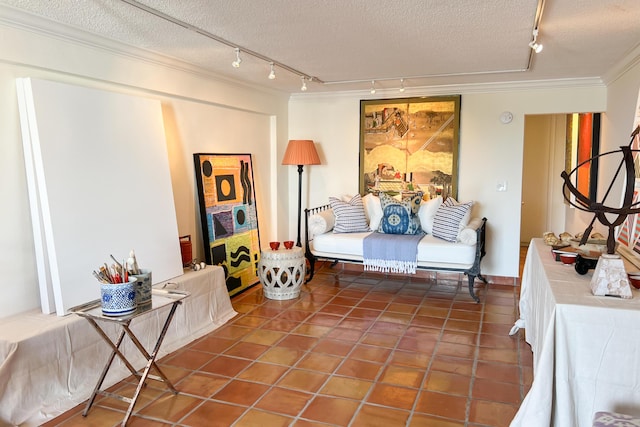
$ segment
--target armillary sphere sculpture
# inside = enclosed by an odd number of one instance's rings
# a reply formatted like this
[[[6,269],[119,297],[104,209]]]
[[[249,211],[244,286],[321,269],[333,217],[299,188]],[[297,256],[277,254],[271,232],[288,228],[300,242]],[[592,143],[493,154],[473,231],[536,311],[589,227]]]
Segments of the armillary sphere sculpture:
[[[594,217],[585,230],[579,245],[584,245],[589,237],[596,219],[608,228],[607,247],[607,254],[615,254],[615,228],[624,222],[627,215],[640,213],[640,207],[633,207],[639,203],[633,203],[635,172],[633,153],[640,150],[631,150],[631,145],[640,132],[640,125],[632,132],[630,143],[626,146],[621,146],[619,150],[604,153],[591,158],[581,163],[568,174],[565,170],[560,174],[564,181],[563,194],[566,201],[571,205],[580,210],[594,213]],[[580,192],[571,182],[570,177],[582,166],[600,157],[622,152],[622,159],[601,202],[591,200]],[[604,204],[624,164],[626,172],[626,182],[622,206],[618,208],[606,206]],[[565,189],[572,194],[579,203],[573,202]],[[606,214],[616,217],[610,221]]]

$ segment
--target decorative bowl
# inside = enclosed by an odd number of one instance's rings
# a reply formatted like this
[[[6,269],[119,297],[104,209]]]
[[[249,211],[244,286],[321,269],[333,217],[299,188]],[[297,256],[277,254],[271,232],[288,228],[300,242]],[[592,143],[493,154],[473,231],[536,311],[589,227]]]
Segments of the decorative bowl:
[[[285,241],[283,242],[286,249],[292,249],[292,248],[294,245],[294,241]]]
[[[560,253],[560,259],[563,264],[567,265],[574,264],[576,260],[577,256],[577,254],[571,253]]]
[[[274,242],[270,242],[269,245],[272,250],[278,250],[279,246],[280,246],[280,242],[276,242],[278,241]]]
[[[633,273],[629,273],[628,276],[629,282],[634,288],[639,289],[640,289],[640,272],[637,272]]]

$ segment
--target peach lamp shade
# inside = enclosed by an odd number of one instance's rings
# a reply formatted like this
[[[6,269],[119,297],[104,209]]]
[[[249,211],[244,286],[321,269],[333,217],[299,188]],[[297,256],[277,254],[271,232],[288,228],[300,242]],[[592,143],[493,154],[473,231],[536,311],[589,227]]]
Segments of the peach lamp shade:
[[[285,152],[282,163],[284,165],[317,165],[321,164],[319,156],[316,150],[315,145],[313,140],[290,140]]]

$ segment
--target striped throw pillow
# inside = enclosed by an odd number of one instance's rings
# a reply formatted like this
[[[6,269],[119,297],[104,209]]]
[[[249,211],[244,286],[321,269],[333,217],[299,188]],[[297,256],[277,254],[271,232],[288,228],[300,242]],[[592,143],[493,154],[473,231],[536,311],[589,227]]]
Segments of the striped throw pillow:
[[[457,241],[457,237],[461,228],[463,228],[468,222],[473,201],[462,203],[457,203],[454,198],[448,197],[438,209],[434,218],[432,232],[433,236],[448,241],[453,242]]]
[[[343,233],[366,232],[370,230],[366,217],[362,200],[360,194],[356,194],[349,202],[344,202],[337,198],[331,196],[329,199],[330,204],[335,216],[335,224],[333,230],[334,233]]]

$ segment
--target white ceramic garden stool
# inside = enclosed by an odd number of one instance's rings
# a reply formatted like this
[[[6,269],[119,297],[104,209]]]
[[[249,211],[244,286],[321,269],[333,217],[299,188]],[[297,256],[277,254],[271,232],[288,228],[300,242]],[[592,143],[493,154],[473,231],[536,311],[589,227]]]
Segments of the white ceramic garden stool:
[[[293,247],[292,249],[264,250],[261,253],[261,257],[258,266],[258,275],[263,286],[263,290],[266,297],[275,300],[284,300],[296,298],[300,295],[300,289],[305,277],[306,264],[302,248],[298,247]]]

